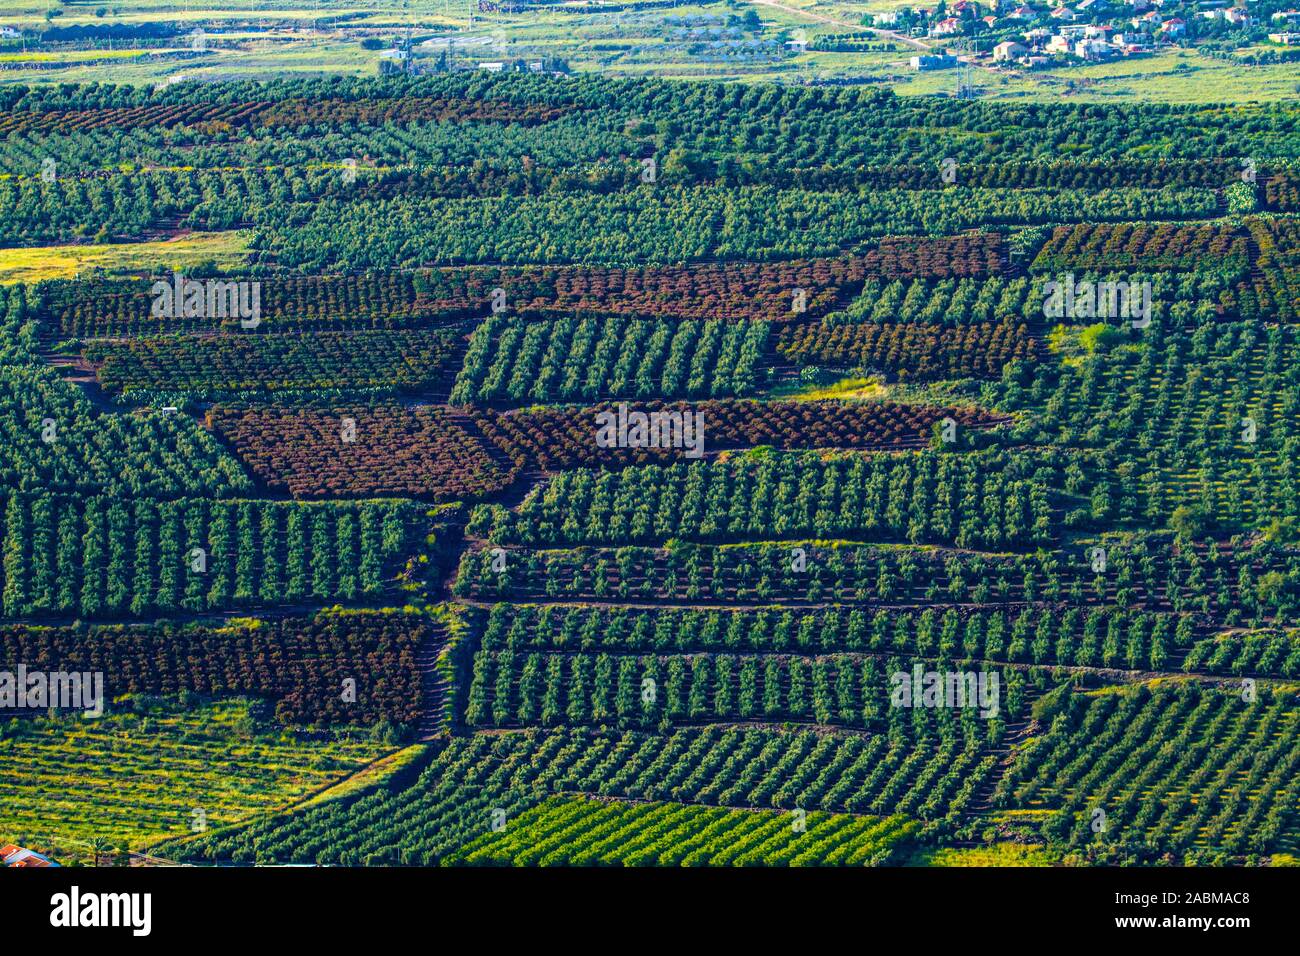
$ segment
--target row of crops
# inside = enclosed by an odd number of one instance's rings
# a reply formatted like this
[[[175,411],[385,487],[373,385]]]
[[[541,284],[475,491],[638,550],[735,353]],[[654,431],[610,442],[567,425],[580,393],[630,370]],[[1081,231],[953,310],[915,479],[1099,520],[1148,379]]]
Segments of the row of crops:
[[[270,739],[311,766],[278,802],[244,795],[214,826],[186,836],[142,770],[122,789],[157,855],[191,862],[520,866],[892,865],[923,846],[1012,842],[1065,862],[1204,862],[1279,859],[1295,846],[1297,708],[1286,682],[1300,672],[1295,349],[1296,231],[1287,156],[1298,147],[1293,106],[1236,111],[908,100],[872,89],[747,87],[482,73],[139,88],[71,85],[0,92],[0,244],[12,248],[231,232],[230,261],[194,263],[194,279],[258,282],[260,320],[154,307],[153,274],[92,275],[0,287],[0,667],[103,673],[119,747],[135,746],[180,713],[212,723],[201,752],[239,754]],[[1056,281],[1150,288],[1150,322],[1043,306]],[[51,745],[59,776],[76,764],[74,728],[49,714],[0,726],[0,736]],[[53,801],[30,776],[0,786],[0,838],[16,801]],[[336,746],[379,763],[340,758],[333,778],[312,756]],[[1238,156],[1261,156],[1260,183],[1241,182]],[[159,734],[167,768],[186,742]],[[101,772],[95,740],[85,740],[85,768]],[[57,154],[53,177],[30,160]]]

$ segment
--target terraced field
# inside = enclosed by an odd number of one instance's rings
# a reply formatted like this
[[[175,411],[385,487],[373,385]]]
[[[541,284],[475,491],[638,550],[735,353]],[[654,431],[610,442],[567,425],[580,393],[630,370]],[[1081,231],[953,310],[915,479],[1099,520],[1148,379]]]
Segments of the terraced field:
[[[119,252],[74,275],[16,273],[0,290],[0,836],[75,862],[112,861],[365,866],[839,867],[923,865],[1278,865],[1297,852],[1300,383],[1294,305],[1300,233],[1290,195],[1300,119],[1292,102],[1233,110],[901,97],[877,86],[682,84],[561,73],[547,68],[213,84],[0,86],[0,267],[54,245]],[[1259,181],[1242,181],[1238,156],[1254,156]],[[53,178],[30,165],[57,153]]]

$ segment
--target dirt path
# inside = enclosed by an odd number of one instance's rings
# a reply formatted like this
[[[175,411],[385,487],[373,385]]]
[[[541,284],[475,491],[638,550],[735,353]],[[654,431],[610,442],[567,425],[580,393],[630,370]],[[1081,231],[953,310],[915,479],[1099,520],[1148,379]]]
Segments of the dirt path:
[[[903,44],[923,53],[931,51],[933,46],[922,40],[889,30],[852,23],[804,9],[787,5],[773,0],[750,0],[755,4],[775,8],[794,15],[804,17],[855,32],[867,31],[886,39]],[[998,72],[987,64],[978,61],[971,55],[956,57],[963,63],[993,72]]]
[[[884,38],[897,41],[921,51],[929,51],[929,45],[919,40],[886,30],[840,20],[807,10],[786,5],[775,0],[751,0],[756,4],[780,9],[788,13],[844,28],[853,32],[868,31]]]

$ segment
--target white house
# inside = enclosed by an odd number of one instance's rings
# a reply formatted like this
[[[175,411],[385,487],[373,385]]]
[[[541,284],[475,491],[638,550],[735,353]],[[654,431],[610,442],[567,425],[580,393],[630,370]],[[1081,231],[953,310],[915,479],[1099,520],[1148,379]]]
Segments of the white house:
[[[949,17],[939,21],[931,27],[929,34],[932,36],[944,36],[957,34],[961,32],[961,21],[954,17]]]
[[[1023,45],[1014,41],[1005,41],[994,46],[993,51],[993,58],[995,62],[1013,60],[1027,53],[1027,48]]]
[[[1076,56],[1088,60],[1098,60],[1113,55],[1115,51],[1111,45],[1103,41],[1097,40],[1082,40],[1075,44],[1074,52]]]
[[[1180,36],[1184,34],[1186,29],[1186,22],[1179,17],[1175,17],[1162,23],[1160,27],[1160,31],[1171,36]]]

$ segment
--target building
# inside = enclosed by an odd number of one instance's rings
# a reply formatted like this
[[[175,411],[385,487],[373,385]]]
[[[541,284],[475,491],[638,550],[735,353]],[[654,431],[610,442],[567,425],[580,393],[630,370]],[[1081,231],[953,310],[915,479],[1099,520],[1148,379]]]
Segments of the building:
[[[488,72],[499,73],[503,71],[505,67],[504,62],[481,62],[477,64],[477,68]]]
[[[935,23],[931,28],[929,32],[929,36],[945,36],[957,34],[961,33],[961,21],[954,17],[949,17]]]
[[[1283,45],[1292,46],[1296,46],[1300,45],[1300,32],[1281,32],[1268,34],[1268,38],[1271,42]]]
[[[1076,43],[1074,49],[1075,55],[1086,60],[1099,60],[1114,55],[1115,49],[1108,43],[1101,40],[1083,40]]]
[[[1030,20],[1035,19],[1037,15],[1033,9],[1027,6],[1018,6],[1007,16],[1012,19],[1025,20]]]
[[[1014,41],[1007,41],[996,45],[993,47],[993,58],[995,62],[1013,60],[1027,53],[1027,48],[1023,45]]]
[[[10,27],[0,27],[0,39],[17,39],[21,37],[21,31]]]
[[[911,69],[919,71],[931,71],[952,68],[956,66],[958,62],[956,58],[945,53],[915,56],[911,58]]]
[[[1078,19],[1078,15],[1068,7],[1062,6],[1051,11],[1050,18],[1065,22],[1071,22]]]
[[[59,867],[58,863],[40,853],[12,844],[0,846],[0,863],[7,867]]]
[[[1180,36],[1184,34],[1186,29],[1186,23],[1182,18],[1175,17],[1163,22],[1160,27],[1160,32],[1164,33],[1172,37]]]

